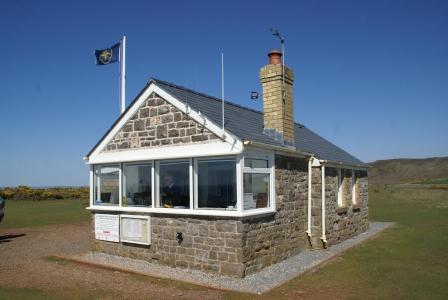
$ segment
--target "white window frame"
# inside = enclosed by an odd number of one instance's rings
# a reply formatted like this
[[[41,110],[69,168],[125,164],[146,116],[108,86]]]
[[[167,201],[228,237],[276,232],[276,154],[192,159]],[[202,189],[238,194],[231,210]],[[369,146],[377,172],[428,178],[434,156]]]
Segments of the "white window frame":
[[[337,200],[338,208],[342,208],[346,206],[343,206],[343,186],[342,169],[340,168],[337,169],[338,173],[338,189]]]
[[[238,157],[234,156],[227,156],[219,157],[213,156],[215,157],[209,157],[195,158],[194,161],[194,204],[193,208],[194,210],[225,211],[238,211],[238,201],[239,203],[238,190],[239,186],[237,172],[238,174],[238,170],[237,166],[238,162]],[[235,172],[236,178],[235,176],[236,184],[236,205],[235,209],[230,210],[222,208],[199,208],[198,205],[198,165],[199,161],[219,161],[221,160],[231,160],[235,161]]]
[[[120,163],[113,163],[109,164],[100,164],[92,166],[91,171],[91,185],[92,183],[91,192],[91,205],[93,206],[106,207],[121,207],[122,205],[122,164]],[[101,182],[100,177],[96,176],[95,174],[95,170],[100,169],[103,167],[114,167],[118,166],[119,172],[119,196],[118,194],[119,200],[118,198],[119,202],[118,204],[101,204],[99,205],[95,203],[95,199],[100,198],[101,192]],[[95,185],[97,186],[96,196],[95,194]]]
[[[275,193],[275,174],[274,151],[267,153],[263,151],[255,152],[252,151],[245,154],[214,156],[204,156],[192,158],[187,158],[156,160],[138,160],[126,162],[126,164],[131,163],[140,164],[138,163],[151,164],[152,180],[152,207],[122,206],[122,196],[119,200],[119,205],[96,205],[94,202],[94,169],[106,165],[120,166],[119,187],[119,194],[123,196],[123,181],[124,163],[98,164],[91,164],[90,176],[91,188],[90,207],[86,208],[95,211],[106,211],[138,213],[149,213],[164,214],[187,215],[220,216],[227,217],[246,217],[256,215],[270,214],[275,213],[276,200]],[[235,158],[236,164],[236,179],[237,197],[236,210],[229,210],[197,208],[196,190],[197,174],[197,167],[195,162],[199,159],[226,159]],[[189,161],[190,187],[190,208],[186,209],[181,209],[157,207],[160,203],[159,194],[159,182],[160,184],[159,172],[160,162],[176,162]],[[263,208],[259,208],[243,211],[243,176],[244,172],[261,173],[270,173],[270,182],[269,207]],[[255,168],[253,169],[244,167],[244,157],[259,159],[267,159],[269,164],[269,168]]]
[[[152,161],[139,161],[135,162],[130,162],[122,163],[121,166],[120,170],[122,174],[122,193],[121,198],[122,200],[125,196],[127,201],[127,196],[125,195],[126,189],[126,178],[124,170],[125,167],[128,166],[142,165],[149,166],[151,170],[151,204],[152,206],[153,198],[153,192],[154,188],[153,183],[153,166]],[[127,204],[123,206],[122,202],[120,206],[124,207],[127,207]],[[141,206],[144,207],[149,207],[147,206]],[[134,206],[129,206],[132,207]]]
[[[184,159],[164,160],[160,160],[156,161],[156,182],[155,189],[157,189],[155,193],[155,199],[154,201],[157,205],[152,207],[159,209],[166,209],[170,211],[174,211],[187,210],[185,211],[193,210],[192,204],[193,192],[192,187],[193,189],[193,183],[192,164],[192,160],[191,158],[189,159]],[[160,206],[160,163],[186,163],[184,162],[188,162],[189,166],[189,208],[165,208]]]
[[[352,170],[352,205],[358,205],[357,192],[356,182],[357,178],[356,179],[356,174],[355,170]]]
[[[241,195],[239,199],[241,212],[264,211],[275,211],[276,206],[275,189],[275,157],[274,153],[270,153],[255,151],[248,151],[244,156],[241,163],[241,169],[242,171],[240,183],[241,183]],[[244,173],[261,174],[269,174],[269,197],[268,201],[269,205],[264,208],[257,208],[248,210],[244,210],[244,198],[243,200],[244,192]],[[245,166],[245,159],[258,159],[265,160],[269,163],[267,168],[251,168]]]

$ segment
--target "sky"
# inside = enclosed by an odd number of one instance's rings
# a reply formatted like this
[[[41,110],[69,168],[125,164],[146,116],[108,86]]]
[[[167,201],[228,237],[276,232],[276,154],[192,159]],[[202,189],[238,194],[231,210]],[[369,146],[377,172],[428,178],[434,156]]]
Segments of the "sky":
[[[268,29],[277,28],[286,39],[285,63],[294,70],[295,120],[303,124],[365,162],[394,158],[418,158],[448,155],[448,1],[358,1],[129,1],[6,1],[0,3],[0,186],[55,186],[88,185],[88,169],[83,158],[102,136],[119,115],[118,85],[118,64],[95,66],[93,51],[111,46],[125,33],[127,40],[127,60],[126,104],[130,103],[152,76],[219,97],[221,93],[221,52],[225,57],[225,92],[227,100],[258,110],[262,110],[262,100],[250,100],[250,91],[262,92],[257,72],[267,62],[267,52],[280,46]]]

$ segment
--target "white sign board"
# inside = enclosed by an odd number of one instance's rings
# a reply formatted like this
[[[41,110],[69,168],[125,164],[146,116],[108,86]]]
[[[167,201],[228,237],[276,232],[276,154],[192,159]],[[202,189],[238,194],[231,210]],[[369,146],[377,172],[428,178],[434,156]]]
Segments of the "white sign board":
[[[109,241],[114,242],[119,242],[119,215],[101,214],[95,214],[95,238],[99,240]]]
[[[149,245],[151,241],[150,222],[150,216],[126,215],[120,215],[121,223],[121,241],[125,242],[138,244]]]

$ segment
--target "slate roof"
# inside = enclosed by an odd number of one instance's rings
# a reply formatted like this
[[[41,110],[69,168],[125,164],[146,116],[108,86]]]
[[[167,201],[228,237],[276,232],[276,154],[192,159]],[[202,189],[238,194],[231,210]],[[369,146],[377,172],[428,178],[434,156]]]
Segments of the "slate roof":
[[[263,113],[255,110],[251,109],[226,101],[225,104],[225,129],[242,140],[246,140],[275,146],[286,147],[267,135],[263,134]],[[303,125],[295,122],[295,146],[297,150],[314,154],[316,158],[352,165],[359,165],[367,167],[369,166],[358,159],[332,143],[318,135]],[[153,78],[150,81],[177,99],[187,104],[196,111],[199,111],[218,126],[222,126],[222,100],[217,98],[173,84],[168,82]]]
[[[88,158],[97,147],[133,105],[144,91],[152,84],[156,85],[172,96],[188,105],[195,111],[199,111],[218,126],[222,126],[222,113],[221,111],[222,103],[221,99],[164,81],[158,79],[152,78],[139,94],[108,130],[105,134],[91,150],[87,155]],[[225,104],[225,129],[243,141],[251,141],[274,146],[285,147],[284,145],[263,133],[263,113],[261,112],[226,101]],[[312,131],[301,124],[295,123],[295,146],[297,150],[313,154],[319,159],[328,160],[333,162],[369,167],[369,166],[345,151]]]

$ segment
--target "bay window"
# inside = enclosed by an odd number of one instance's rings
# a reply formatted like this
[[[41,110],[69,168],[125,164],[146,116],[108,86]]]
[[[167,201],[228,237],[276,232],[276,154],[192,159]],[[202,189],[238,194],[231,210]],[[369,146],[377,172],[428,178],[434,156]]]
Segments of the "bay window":
[[[151,206],[152,200],[152,187],[151,164],[147,163],[135,163],[131,164],[124,164],[123,169],[123,186],[124,194],[122,202],[122,206],[140,206],[147,207]]]
[[[120,165],[100,165],[94,167],[94,203],[97,205],[119,205],[120,185]]]
[[[267,212],[267,208],[276,208],[273,202],[274,196],[274,180],[273,155],[262,155],[258,155],[221,157],[212,157],[185,159],[113,163],[94,165],[91,170],[92,206],[105,206],[99,210],[108,210],[107,206],[111,206],[110,210],[168,213],[169,209],[177,210],[179,214],[201,214],[224,215],[238,216],[245,213],[249,215],[256,214],[258,209],[263,212]]]

